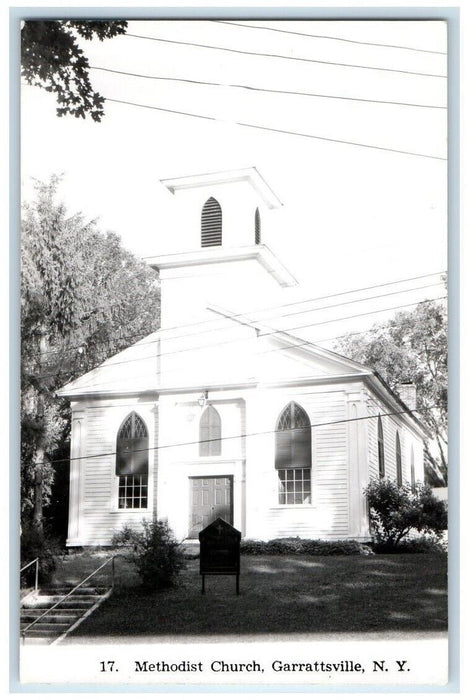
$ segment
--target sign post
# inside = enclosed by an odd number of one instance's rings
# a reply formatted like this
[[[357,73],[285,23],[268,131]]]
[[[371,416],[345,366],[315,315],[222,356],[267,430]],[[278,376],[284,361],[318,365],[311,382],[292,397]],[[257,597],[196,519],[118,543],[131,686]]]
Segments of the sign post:
[[[240,547],[241,533],[220,517],[199,533],[200,549],[200,573],[202,576],[202,594],[205,594],[205,575],[236,575],[236,593],[239,594],[240,556]]]

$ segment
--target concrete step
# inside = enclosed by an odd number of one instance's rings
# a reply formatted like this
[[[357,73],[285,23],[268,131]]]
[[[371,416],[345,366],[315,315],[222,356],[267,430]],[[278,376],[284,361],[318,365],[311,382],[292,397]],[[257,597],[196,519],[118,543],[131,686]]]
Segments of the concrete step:
[[[27,612],[25,611],[21,613],[20,618],[21,622],[29,623],[37,619],[43,614],[45,613],[43,620],[50,622],[70,622],[70,624],[84,613],[84,609],[76,609],[72,610],[68,609],[64,610],[59,610],[55,609],[51,612],[47,612],[47,609],[36,610]]]
[[[73,595],[63,600],[63,596],[40,596],[34,601],[28,601],[24,604],[23,609],[49,608],[59,602],[58,608],[68,608],[72,607],[81,608],[88,608],[103,597],[99,595],[79,596]]]
[[[58,628],[51,627],[47,629],[33,628],[27,631],[24,638],[26,640],[31,639],[43,639],[47,640],[47,643],[50,643],[64,632],[65,632],[68,626]],[[21,630],[20,635],[21,637]]]
[[[67,629],[71,624],[67,622],[61,623],[50,623],[41,621],[37,623],[31,628],[27,630],[26,634],[33,634],[36,636],[46,633],[48,637],[51,635],[48,633],[53,633],[57,636]],[[27,625],[25,623],[20,626],[20,633]]]
[[[51,595],[65,595],[69,593],[73,588],[73,586],[68,587],[64,586],[49,586],[46,588],[41,588],[38,594],[50,596]],[[108,588],[100,586],[94,587],[82,587],[78,588],[76,592],[71,595],[100,595],[106,592]]]
[[[75,593],[68,595],[73,588],[73,584],[68,587],[59,585],[50,585],[22,601],[20,620],[20,631],[27,629],[22,638],[24,643],[49,644],[65,633],[86,614],[89,609],[104,599],[105,595],[109,593],[109,588],[105,588],[101,585],[80,587]],[[45,616],[36,622],[43,614]],[[56,604],[52,611],[49,609]]]

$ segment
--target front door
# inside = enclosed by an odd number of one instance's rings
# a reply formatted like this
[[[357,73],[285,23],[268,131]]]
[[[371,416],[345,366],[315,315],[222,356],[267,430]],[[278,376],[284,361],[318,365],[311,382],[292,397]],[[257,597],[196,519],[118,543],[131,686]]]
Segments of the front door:
[[[191,509],[189,525],[189,538],[194,539],[198,539],[198,533],[208,525],[219,517],[233,525],[232,493],[233,485],[233,476],[217,476],[215,477],[204,477],[190,478],[191,486]]]

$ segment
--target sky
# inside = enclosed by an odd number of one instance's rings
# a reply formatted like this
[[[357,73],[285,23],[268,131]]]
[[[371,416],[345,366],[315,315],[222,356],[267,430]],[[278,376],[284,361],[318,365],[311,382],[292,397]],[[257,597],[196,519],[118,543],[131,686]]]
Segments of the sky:
[[[263,239],[298,280],[299,286],[284,293],[286,303],[443,271],[447,255],[446,79],[446,27],[443,22],[403,21],[244,21],[239,24],[208,21],[130,21],[127,35],[103,42],[82,42],[90,63],[92,84],[105,98],[136,103],[132,105],[106,101],[103,122],[56,116],[55,97],[36,87],[22,87],[21,169],[23,200],[33,197],[33,178],[47,180],[53,173],[64,175],[59,193],[70,214],[80,210],[87,219],[97,219],[100,229],[118,232],[125,246],[141,257],[157,255],[163,247],[175,201],[159,180],[171,177],[255,166],[285,205],[263,220]],[[343,313],[333,312],[337,318],[440,296],[445,292],[436,278],[428,278],[365,294],[369,296],[414,286],[424,288],[351,306]],[[388,312],[341,321],[340,329],[352,330],[390,316]],[[314,331],[303,328],[302,335],[317,339],[337,334],[339,325],[333,324]],[[245,87],[308,93],[317,96],[295,95],[252,90]],[[240,122],[304,135],[294,135],[241,126]],[[154,76],[200,82],[159,80]],[[175,113],[209,116],[210,120]],[[135,104],[171,110],[162,112]]]

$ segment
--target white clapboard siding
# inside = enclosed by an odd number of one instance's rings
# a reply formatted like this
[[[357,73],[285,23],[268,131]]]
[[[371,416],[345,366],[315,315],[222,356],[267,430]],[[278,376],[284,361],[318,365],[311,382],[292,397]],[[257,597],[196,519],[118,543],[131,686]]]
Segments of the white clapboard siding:
[[[158,487],[159,465],[160,457],[158,449],[154,449],[149,455],[149,467],[151,472],[151,465],[153,465],[153,511],[152,516],[158,517],[158,510],[157,491]],[[159,441],[159,406],[157,406],[154,411],[154,445],[158,447]]]
[[[397,479],[396,458],[396,431],[399,431],[401,446],[402,467],[403,481],[410,481],[410,466],[409,457],[411,440],[408,428],[403,425],[402,421],[389,415],[382,415],[383,436],[384,440],[385,477],[392,479]],[[377,431],[378,419],[373,417],[369,419],[368,432],[369,470],[370,478],[378,478],[378,450]],[[373,399],[368,402],[368,415],[375,416],[379,413],[383,414],[390,411],[382,403]]]
[[[324,426],[320,425],[312,428],[312,504],[307,506],[274,506],[269,509],[267,515],[267,528],[269,537],[297,537],[331,539],[347,536],[349,531],[347,445],[347,434],[346,423],[333,423],[346,419],[345,394],[339,391],[311,393],[290,397],[307,411],[311,424],[332,423]]]
[[[86,441],[82,466],[82,487],[80,525],[80,541],[84,544],[103,545],[110,544],[114,533],[127,523],[139,524],[143,517],[152,517],[148,508],[137,511],[117,510],[117,484],[115,476],[115,456],[117,431],[120,424],[127,414],[131,412],[132,407],[99,407],[88,407],[86,414]],[[144,418],[148,431],[152,430],[148,413],[143,412],[137,404],[134,409]],[[150,474],[152,469],[153,458],[150,452],[149,460]],[[94,457],[85,455],[98,455]]]

